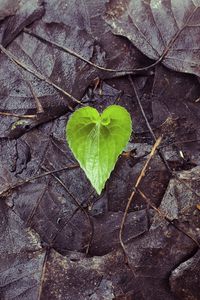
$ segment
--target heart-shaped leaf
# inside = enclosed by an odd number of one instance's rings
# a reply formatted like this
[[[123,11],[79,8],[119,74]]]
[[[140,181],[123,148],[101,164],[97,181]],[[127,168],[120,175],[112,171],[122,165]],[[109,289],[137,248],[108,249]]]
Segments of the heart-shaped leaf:
[[[121,153],[128,142],[132,131],[132,124],[130,115],[125,108],[117,105],[112,105],[105,109],[101,116],[98,111],[91,107],[86,107],[76,110],[71,116],[66,127],[66,138],[73,153],[78,162],[99,195],[104,187],[105,183],[114,167],[118,157]]]

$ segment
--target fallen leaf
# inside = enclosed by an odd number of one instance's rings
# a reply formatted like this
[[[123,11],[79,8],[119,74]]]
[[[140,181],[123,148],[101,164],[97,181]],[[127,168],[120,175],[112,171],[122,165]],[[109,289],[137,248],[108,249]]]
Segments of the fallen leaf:
[[[11,15],[14,15],[16,11],[19,7],[19,4],[20,0],[18,0],[14,2],[12,1],[14,0],[1,0],[0,3],[0,20],[2,20],[7,17]]]
[[[195,267],[199,257],[194,257],[193,269],[183,265],[197,250],[197,243],[172,225],[157,216],[140,195],[136,195],[128,213],[123,232],[123,237],[130,265],[138,276],[136,279],[127,265],[119,243],[119,230],[125,207],[152,145],[152,139],[141,114],[132,86],[125,76],[100,83],[96,90],[90,84],[98,76],[102,79],[115,77],[115,73],[98,70],[47,42],[42,41],[23,30],[24,26],[28,26],[27,30],[72,50],[94,63],[104,67],[124,69],[137,68],[152,63],[125,37],[114,35],[102,17],[106,10],[105,5],[108,0],[51,0],[47,1],[23,0],[27,10],[20,8],[15,16],[4,19],[1,23],[0,38],[2,43],[8,43],[6,48],[20,60],[41,73],[77,98],[101,111],[106,107],[115,103],[123,106],[130,112],[135,130],[131,144],[134,150],[134,158],[120,157],[103,194],[98,198],[81,168],[54,172],[76,162],[65,140],[65,128],[69,115],[67,106],[72,101],[47,84],[15,66],[3,53],[0,54],[1,110],[22,115],[36,112],[36,105],[26,80],[30,82],[46,113],[29,123],[29,129],[22,125],[22,134],[16,135],[11,139],[5,137],[7,130],[19,124],[13,116],[1,116],[0,139],[0,193],[1,197],[0,212],[1,225],[0,230],[0,299],[55,299],[59,297],[63,300],[131,299],[140,300],[175,299],[176,295],[187,298],[196,297],[195,282],[199,283],[199,273]],[[169,164],[172,157],[177,157],[177,142],[182,140],[180,150],[199,167],[199,103],[195,102],[199,97],[199,82],[196,76],[174,72],[158,64],[156,68],[151,70],[143,76],[131,76],[135,84],[145,113],[156,135],[161,131],[164,135],[161,147]],[[168,190],[169,175],[162,161],[156,155],[140,187],[156,207],[162,209],[172,217],[178,218],[174,223],[199,240],[199,212],[196,207],[200,197],[194,195],[191,189],[199,193],[199,171],[191,165],[187,165],[191,170],[181,173],[183,181],[190,189],[171,178]],[[8,187],[38,175],[42,177],[13,189]],[[176,128],[169,122],[167,131],[161,128],[168,117],[175,121]],[[180,7],[176,11],[183,12],[190,1],[178,1]],[[177,269],[177,275],[172,286],[170,275]],[[46,172],[43,168],[54,171],[51,175],[41,176]],[[189,26],[191,31],[198,31],[198,27]],[[193,34],[188,34],[188,41],[194,38]],[[185,143],[185,139],[193,139],[192,143]],[[80,203],[88,217],[74,200]],[[162,5],[170,1],[156,1]],[[183,275],[178,271],[187,269]],[[141,1],[132,1],[134,5]],[[159,9],[161,16],[164,10]],[[89,255],[85,256],[86,248]]]
[[[1,220],[0,235],[0,264],[1,268],[0,277],[0,299],[36,299],[38,298],[41,281],[42,271],[45,256],[45,252],[41,246],[39,236],[29,229],[25,228],[22,220],[9,208],[5,204],[5,202],[1,201],[0,206],[0,216]]]
[[[199,293],[200,279],[198,275],[200,271],[200,251],[197,251],[193,257],[185,261],[179,265],[176,269],[172,271],[172,273],[169,279],[170,286],[172,291],[173,291],[175,296],[179,299],[188,300],[186,299],[198,300],[199,298]]]
[[[153,0],[139,0],[135,1],[127,0],[123,1],[119,0],[111,0],[108,4],[105,20],[111,25],[114,33],[126,37],[140,50],[147,56],[152,59],[161,61],[166,66],[174,70],[187,73],[191,73],[200,76],[200,25],[199,21],[200,17],[200,0],[167,0],[163,1]]]
[[[8,7],[10,2],[12,3],[12,7],[13,11],[17,6],[19,4],[18,10],[15,15],[11,16],[5,20],[3,24],[2,41],[1,40],[2,45],[6,47],[10,43],[11,43],[23,29],[25,27],[29,25],[35,21],[36,20],[41,18],[45,11],[43,1],[33,0],[31,1],[31,5],[29,0],[25,0],[18,2],[20,1],[14,1],[14,4],[12,0],[10,1],[6,1]]]
[[[140,290],[142,290],[138,280],[134,280],[131,271],[124,263],[123,253],[115,251],[101,257],[100,256],[96,256],[88,258],[75,252],[69,254],[66,258],[57,253],[53,250],[48,257],[44,278],[43,287],[40,300],[52,299],[75,300],[86,300],[84,299],[93,300],[110,300],[119,295],[127,292],[127,284],[130,288],[130,293],[132,296],[137,294],[139,299],[145,300],[141,296],[142,294]]]

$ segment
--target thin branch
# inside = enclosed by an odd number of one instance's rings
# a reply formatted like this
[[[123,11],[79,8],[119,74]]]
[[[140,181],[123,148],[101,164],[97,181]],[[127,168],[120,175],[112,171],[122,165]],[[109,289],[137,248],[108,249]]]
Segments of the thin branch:
[[[79,104],[83,105],[80,100],[77,99],[70,94],[54,83],[44,75],[37,71],[32,69],[23,62],[22,62],[15,57],[11,52],[7,50],[0,44],[0,50],[16,65],[22,68],[32,74],[39,79],[54,87],[57,90],[69,98],[73,101]],[[73,108],[68,105],[69,109],[73,112]]]
[[[144,165],[137,180],[132,193],[128,200],[122,220],[120,228],[119,237],[120,243],[123,250],[126,255],[126,252],[125,245],[124,245],[122,236],[125,222],[128,212],[128,211],[133,200],[133,198],[136,192],[136,190],[140,183],[142,179],[145,175],[147,168],[148,167],[151,160],[154,156],[155,153],[161,142],[162,138],[163,137],[159,137],[156,141],[145,164]]]
[[[142,74],[142,72],[144,72],[154,67],[158,64],[161,63],[159,62],[163,59],[162,57],[152,64],[148,66],[140,68],[124,70],[113,69],[109,68],[105,68],[94,63],[81,56],[81,55],[70,49],[59,44],[55,42],[53,42],[33,32],[29,29],[28,28],[24,28],[23,31],[28,34],[38,39],[44,43],[47,43],[81,60],[95,68],[106,72],[115,73],[115,76],[122,76],[138,74]]]
[[[171,49],[173,45],[182,32],[188,25],[190,21],[193,17],[195,13],[199,8],[199,6],[196,6],[195,8],[186,20],[184,24],[176,33],[171,39],[167,46],[164,50],[160,58],[160,62],[161,61],[166,57],[168,53]]]
[[[148,128],[154,142],[155,144],[156,140],[156,137],[150,125],[143,108],[141,103],[140,98],[137,92],[134,82],[131,77],[132,76],[129,76],[129,80],[134,91],[136,98],[138,104],[141,111],[143,117],[146,123],[147,128]],[[158,153],[161,159],[165,165],[170,175],[174,174],[170,167],[166,159],[165,158],[163,151],[160,149],[158,149]]]
[[[48,188],[48,185],[47,185],[42,192],[40,196],[40,198],[39,196],[35,204],[31,210],[31,211],[25,223],[26,225],[26,227],[31,227],[32,220],[42,200],[44,195],[46,192]]]
[[[31,84],[28,80],[25,80],[28,85],[32,95],[35,101],[37,113],[39,114],[40,113],[44,113],[44,110],[41,103],[39,99],[36,95]]]
[[[36,119],[37,116],[35,115],[21,115],[13,113],[4,112],[0,112],[0,115],[3,116],[7,117],[8,116],[19,118],[28,119]]]

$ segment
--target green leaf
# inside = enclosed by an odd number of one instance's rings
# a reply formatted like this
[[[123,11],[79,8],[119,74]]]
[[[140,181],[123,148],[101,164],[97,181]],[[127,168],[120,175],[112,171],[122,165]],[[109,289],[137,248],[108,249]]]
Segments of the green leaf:
[[[121,153],[128,142],[132,131],[132,124],[130,115],[125,108],[117,105],[113,105],[106,108],[101,115],[97,110],[91,107],[86,107],[76,110],[71,116],[66,127],[66,136],[69,146],[78,162],[98,194],[100,194],[105,185],[106,180],[108,179],[112,170],[113,170],[118,157]]]

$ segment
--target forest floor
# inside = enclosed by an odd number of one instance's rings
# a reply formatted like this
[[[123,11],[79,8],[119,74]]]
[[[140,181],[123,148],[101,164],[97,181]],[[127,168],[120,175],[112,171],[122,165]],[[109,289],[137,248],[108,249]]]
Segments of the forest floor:
[[[8,7],[3,12],[2,7],[4,1],[0,1],[0,80],[1,84],[0,97],[0,249],[0,299],[91,300],[200,300],[200,90],[200,0],[183,0],[123,0],[50,0],[46,1],[22,0],[14,11]],[[96,107],[100,113],[110,104],[119,104],[129,111],[133,124],[133,132],[126,152],[120,156],[101,196],[97,195],[73,156],[66,142],[65,129],[69,117],[74,110],[85,105]]]

